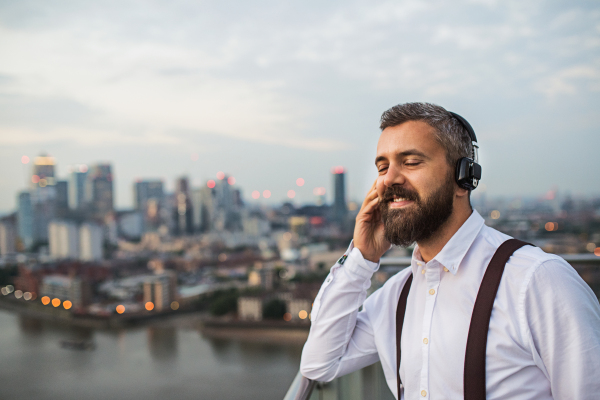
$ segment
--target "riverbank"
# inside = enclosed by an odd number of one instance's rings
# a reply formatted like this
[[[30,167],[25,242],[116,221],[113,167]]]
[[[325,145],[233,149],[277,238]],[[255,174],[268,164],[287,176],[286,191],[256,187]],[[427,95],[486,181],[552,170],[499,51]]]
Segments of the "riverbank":
[[[212,317],[206,312],[180,310],[175,312],[121,315],[116,314],[108,317],[98,316],[77,315],[67,310],[45,306],[40,303],[0,298],[0,308],[14,313],[32,318],[78,327],[106,330],[134,328],[145,326],[157,326],[199,330],[203,336],[210,338],[236,340],[254,343],[271,343],[285,345],[301,345],[307,340],[310,324],[304,322],[292,322],[267,320],[263,321],[243,321],[228,317],[218,318]]]

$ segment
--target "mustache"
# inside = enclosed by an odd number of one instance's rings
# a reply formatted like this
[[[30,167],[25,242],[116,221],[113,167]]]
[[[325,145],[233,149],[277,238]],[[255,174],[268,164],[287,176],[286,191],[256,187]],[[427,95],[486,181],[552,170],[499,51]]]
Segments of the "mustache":
[[[391,202],[395,198],[404,198],[408,200],[413,201],[419,202],[420,198],[417,192],[412,190],[407,189],[401,186],[391,186],[386,189],[383,195],[380,199],[379,203],[387,203]]]

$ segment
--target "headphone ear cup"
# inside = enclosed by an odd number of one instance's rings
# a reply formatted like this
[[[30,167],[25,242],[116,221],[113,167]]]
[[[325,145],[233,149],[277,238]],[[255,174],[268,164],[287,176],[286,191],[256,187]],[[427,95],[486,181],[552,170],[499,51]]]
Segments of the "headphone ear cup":
[[[459,187],[468,190],[473,190],[477,187],[479,180],[481,177],[481,166],[473,161],[471,158],[464,157],[459,159],[456,166],[455,180]]]

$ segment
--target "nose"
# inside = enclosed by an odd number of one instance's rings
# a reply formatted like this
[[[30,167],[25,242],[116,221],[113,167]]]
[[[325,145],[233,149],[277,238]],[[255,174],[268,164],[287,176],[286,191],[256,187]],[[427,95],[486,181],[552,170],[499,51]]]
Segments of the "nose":
[[[400,168],[392,164],[391,166],[390,164],[386,173],[383,178],[383,185],[387,188],[396,185],[405,185],[406,180]]]

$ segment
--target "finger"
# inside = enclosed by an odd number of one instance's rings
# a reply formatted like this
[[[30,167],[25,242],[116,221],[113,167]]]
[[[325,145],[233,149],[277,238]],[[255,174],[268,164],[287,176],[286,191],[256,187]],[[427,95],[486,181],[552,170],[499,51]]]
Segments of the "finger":
[[[363,205],[362,212],[366,214],[371,214],[378,210],[379,202],[378,198],[374,198],[369,201],[365,200],[365,204]]]

